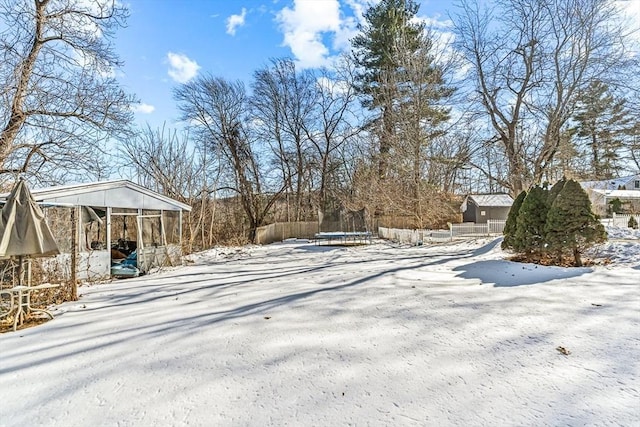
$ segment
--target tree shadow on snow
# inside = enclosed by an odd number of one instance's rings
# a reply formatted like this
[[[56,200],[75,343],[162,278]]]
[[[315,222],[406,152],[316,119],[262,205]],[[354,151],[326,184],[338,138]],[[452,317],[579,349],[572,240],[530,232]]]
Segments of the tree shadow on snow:
[[[475,250],[473,253],[473,256],[478,256],[483,255],[490,252],[495,249],[500,247],[501,243],[503,239],[504,238],[500,237]]]
[[[479,279],[482,284],[492,284],[497,287],[507,287],[537,284],[554,280],[570,278],[580,276],[592,272],[592,268],[569,268],[549,266],[544,266],[527,263],[520,263],[502,260],[488,260],[484,261],[478,261],[455,268],[452,270],[461,272],[456,276],[468,279]]]
[[[324,243],[326,244],[308,244],[295,247],[295,250],[299,251],[314,252],[326,252],[340,250],[344,249],[346,245],[339,245],[337,244],[333,245]]]

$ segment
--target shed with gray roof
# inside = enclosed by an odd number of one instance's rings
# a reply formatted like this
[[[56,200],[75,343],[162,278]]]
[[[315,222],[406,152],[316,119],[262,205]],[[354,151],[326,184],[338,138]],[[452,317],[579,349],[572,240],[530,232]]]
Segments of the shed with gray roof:
[[[467,195],[461,207],[461,211],[463,215],[463,222],[471,222],[480,224],[487,223],[488,220],[506,220],[513,201],[512,197],[507,194],[477,194],[473,195]]]

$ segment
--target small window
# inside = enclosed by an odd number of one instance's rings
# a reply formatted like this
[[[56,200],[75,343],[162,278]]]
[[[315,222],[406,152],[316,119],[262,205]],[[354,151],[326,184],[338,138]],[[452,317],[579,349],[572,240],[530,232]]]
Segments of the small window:
[[[634,183],[634,188],[636,189],[640,189],[640,180],[635,180]]]
[[[485,216],[486,215],[486,211],[481,211],[480,214],[481,216]]]

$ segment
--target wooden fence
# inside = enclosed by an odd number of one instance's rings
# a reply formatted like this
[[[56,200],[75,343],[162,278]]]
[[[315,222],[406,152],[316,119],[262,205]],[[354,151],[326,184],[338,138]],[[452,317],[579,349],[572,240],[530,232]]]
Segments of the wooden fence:
[[[506,220],[490,220],[485,224],[468,223],[450,224],[448,230],[408,229],[378,227],[378,237],[403,243],[418,245],[426,243],[449,241],[460,238],[502,235]],[[258,228],[256,232],[256,244],[267,244],[291,238],[313,239],[320,230],[317,221],[305,222],[276,223]],[[602,223],[609,226],[627,227],[631,214],[614,214],[612,218],[601,219]],[[330,230],[342,230],[344,224],[333,223],[327,226]],[[640,215],[634,214],[636,219],[640,224]]]
[[[505,222],[500,220],[490,220],[485,224],[466,223],[458,224],[450,224],[449,230],[418,230],[378,227],[378,237],[404,243],[419,244],[430,242],[438,242],[449,241],[455,238],[489,236],[502,234]],[[292,238],[313,239],[320,230],[316,221],[308,222],[275,223],[260,227],[256,231],[256,244],[268,244]]]
[[[459,238],[489,236],[502,234],[505,224],[505,220],[490,220],[485,224],[466,223],[458,224],[449,224],[449,230],[417,230],[399,229],[380,227],[378,229],[378,237],[403,243],[407,243],[417,245],[449,241]]]
[[[256,230],[256,244],[267,244],[291,238],[313,239],[315,234],[319,232],[318,221],[313,221],[311,222],[274,223],[266,226],[260,227]]]
[[[316,233],[323,232],[365,232],[369,230],[363,230],[364,224],[346,221],[324,221],[320,227],[318,221],[311,221],[307,222],[297,222],[275,223],[260,227],[256,231],[256,244],[267,244],[280,241],[291,238],[314,239]]]

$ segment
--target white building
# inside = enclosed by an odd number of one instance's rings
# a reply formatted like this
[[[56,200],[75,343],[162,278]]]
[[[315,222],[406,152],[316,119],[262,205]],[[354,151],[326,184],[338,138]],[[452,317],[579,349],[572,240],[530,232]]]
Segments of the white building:
[[[595,213],[603,217],[607,216],[608,208],[613,200],[618,200],[627,205],[627,209],[636,212],[640,212],[640,174],[637,174],[614,179],[598,181],[588,181],[579,183],[587,193],[592,203],[592,208]]]

